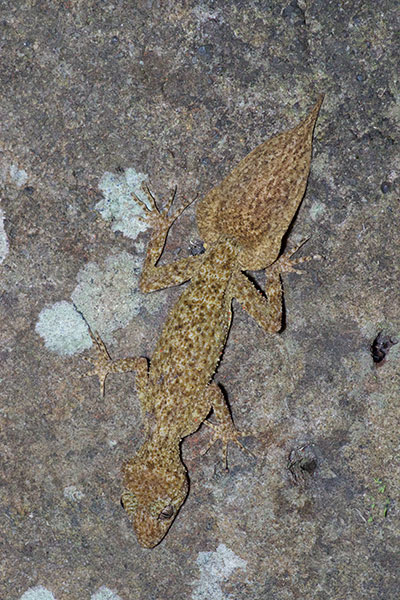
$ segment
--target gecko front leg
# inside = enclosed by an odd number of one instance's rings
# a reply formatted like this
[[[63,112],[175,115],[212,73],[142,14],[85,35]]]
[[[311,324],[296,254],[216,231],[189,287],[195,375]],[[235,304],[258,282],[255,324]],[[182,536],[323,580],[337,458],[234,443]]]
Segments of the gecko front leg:
[[[168,215],[175,198],[176,189],[162,210],[158,208],[155,197],[150,192],[146,186],[143,186],[143,190],[146,194],[150,205],[150,208],[136,196],[133,195],[134,200],[140,205],[146,215],[139,218],[150,226],[153,230],[151,239],[148,246],[145,260],[142,271],[140,283],[140,287],[143,292],[149,292],[180,284],[190,279],[197,269],[202,257],[197,256],[185,258],[168,265],[157,266],[165,244],[169,229],[175,221],[182,213],[193,201],[192,200],[184,204],[170,215]]]

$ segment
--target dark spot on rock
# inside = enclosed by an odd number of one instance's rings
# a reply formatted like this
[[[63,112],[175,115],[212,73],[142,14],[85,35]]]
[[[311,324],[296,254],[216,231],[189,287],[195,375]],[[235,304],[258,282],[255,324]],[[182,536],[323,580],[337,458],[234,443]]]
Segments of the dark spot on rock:
[[[398,343],[398,340],[389,336],[385,335],[380,331],[374,340],[371,346],[371,353],[374,363],[383,363],[389,351],[392,346]]]
[[[302,482],[304,483],[308,476],[312,476],[316,470],[318,465],[317,458],[311,444],[307,444],[292,450],[289,454],[287,468],[291,476],[294,483],[298,484]]]

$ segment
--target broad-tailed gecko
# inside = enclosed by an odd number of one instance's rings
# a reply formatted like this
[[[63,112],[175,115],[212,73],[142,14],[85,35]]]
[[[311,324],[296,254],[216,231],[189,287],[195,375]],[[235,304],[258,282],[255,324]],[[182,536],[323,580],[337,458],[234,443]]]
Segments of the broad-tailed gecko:
[[[197,223],[206,247],[204,254],[186,258],[165,266],[157,266],[169,228],[185,207],[168,217],[173,197],[160,212],[153,197],[148,193],[151,209],[137,198],[145,212],[145,218],[153,230],[141,276],[141,291],[149,292],[190,281],[171,311],[156,345],[151,362],[142,357],[112,360],[100,338],[96,335],[97,357],[89,359],[94,367],[88,375],[98,375],[103,395],[105,379],[109,373],[133,371],[146,431],[146,439],[134,457],[123,465],[124,489],[121,502],[132,521],[139,543],[148,549],[156,546],[165,536],[188,494],[188,475],[180,454],[180,445],[183,438],[194,432],[205,422],[212,430],[212,443],[222,439],[225,468],[228,442],[232,441],[241,446],[240,439],[243,434],[235,428],[222,391],[212,379],[226,341],[232,318],[231,304],[234,297],[267,333],[277,333],[281,327],[282,305],[281,273],[296,271],[295,266],[311,258],[291,259],[293,252],[279,256],[283,238],[299,206],[305,191],[311,160],[313,130],[323,98],[321,96],[307,117],[295,128],[279,134],[263,143],[242,160],[230,174],[207,194],[197,207]],[[266,269],[267,279],[266,296],[257,290],[242,271]],[[206,419],[212,408],[218,423],[211,423]]]

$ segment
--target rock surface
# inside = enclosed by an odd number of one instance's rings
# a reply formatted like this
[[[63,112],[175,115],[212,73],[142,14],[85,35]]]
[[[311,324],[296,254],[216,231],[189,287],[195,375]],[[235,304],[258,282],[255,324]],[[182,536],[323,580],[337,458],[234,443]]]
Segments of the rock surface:
[[[398,6],[393,0],[355,2],[273,1],[134,2],[86,0],[51,2],[2,2],[0,20],[2,45],[0,169],[1,377],[0,401],[2,474],[0,526],[2,561],[0,597],[9,600],[244,599],[286,600],[291,598],[396,600],[399,587],[399,344],[391,347],[384,361],[374,364],[370,347],[379,332],[399,338],[399,99],[396,87],[398,52],[395,39]],[[149,234],[134,221],[128,195],[145,179],[163,199],[177,184],[179,197],[201,197],[247,153],[266,138],[299,122],[321,91],[326,95],[315,130],[313,163],[305,198],[289,235],[288,247],[309,236],[304,254],[322,254],[326,260],[304,266],[304,276],[285,275],[286,328],[279,336],[267,336],[235,303],[233,327],[216,378],[226,389],[237,426],[259,432],[245,441],[257,459],[231,448],[229,473],[224,473],[218,447],[201,456],[209,435],[205,428],[184,441],[183,454],[191,479],[190,495],[164,542],[152,551],[140,549],[119,504],[121,463],[140,445],[143,435],[133,376],[109,377],[105,399],[99,399],[97,382],[77,377],[86,371],[81,352],[91,346],[84,318],[103,335],[112,356],[151,355],[155,340],[180,289],[171,289],[143,297],[138,291],[138,278]],[[200,241],[192,206],[172,229],[164,256],[168,261],[199,251]]]

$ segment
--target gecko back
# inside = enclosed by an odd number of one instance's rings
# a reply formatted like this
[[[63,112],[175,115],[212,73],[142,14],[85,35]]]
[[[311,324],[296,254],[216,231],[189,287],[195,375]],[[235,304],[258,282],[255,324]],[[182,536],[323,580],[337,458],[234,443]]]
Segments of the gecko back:
[[[316,104],[304,120],[294,128],[276,135],[259,146],[244,158],[232,172],[219,184],[212,189],[199,204],[197,210],[197,222],[202,237],[206,243],[211,244],[223,235],[236,241],[241,248],[239,262],[242,269],[256,270],[265,268],[279,256],[282,238],[286,232],[297,210],[305,192],[311,162],[312,140],[314,127],[324,96],[320,96]]]

